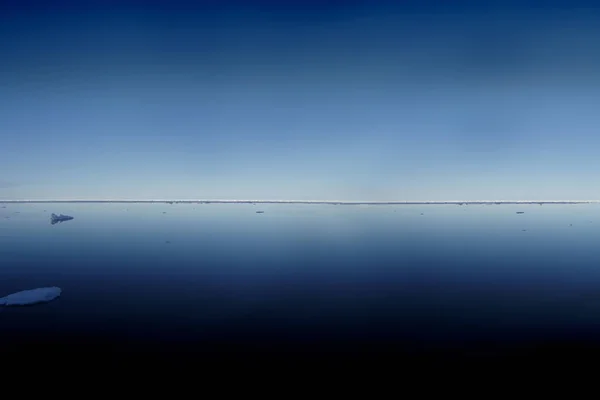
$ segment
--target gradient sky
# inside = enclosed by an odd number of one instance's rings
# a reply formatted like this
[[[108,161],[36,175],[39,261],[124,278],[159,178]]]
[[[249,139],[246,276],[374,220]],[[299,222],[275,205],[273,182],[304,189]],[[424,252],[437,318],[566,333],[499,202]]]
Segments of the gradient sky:
[[[480,2],[411,0],[394,2],[368,1],[138,1],[0,1],[0,199],[126,198],[356,200],[600,199],[600,98],[600,8],[593,3],[545,1],[542,8],[529,1]]]

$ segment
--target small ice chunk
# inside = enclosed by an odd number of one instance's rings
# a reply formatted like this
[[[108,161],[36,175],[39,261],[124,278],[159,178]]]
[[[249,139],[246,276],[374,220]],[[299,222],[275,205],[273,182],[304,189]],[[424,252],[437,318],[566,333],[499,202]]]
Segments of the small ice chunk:
[[[68,221],[74,219],[73,217],[66,215],[61,214],[59,215],[52,213],[51,216],[51,224],[53,225],[57,223],[62,223],[60,222]]]
[[[59,287],[46,287],[44,288],[39,288],[17,292],[4,297],[0,298],[0,306],[16,306],[31,305],[49,302],[59,297],[62,291]]]

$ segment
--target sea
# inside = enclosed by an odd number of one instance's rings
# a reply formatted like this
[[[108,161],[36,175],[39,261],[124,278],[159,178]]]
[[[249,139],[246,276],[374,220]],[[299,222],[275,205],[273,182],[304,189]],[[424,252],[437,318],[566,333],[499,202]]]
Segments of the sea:
[[[342,360],[389,358],[396,361],[455,362],[473,360],[495,360],[526,355],[532,359],[600,354],[600,204],[434,204],[412,205],[257,204],[0,203],[0,297],[22,290],[53,286],[63,289],[60,298],[43,305],[0,308],[0,356],[33,350],[45,351],[165,357],[207,357],[228,359]],[[72,220],[51,224],[51,213],[73,216]]]

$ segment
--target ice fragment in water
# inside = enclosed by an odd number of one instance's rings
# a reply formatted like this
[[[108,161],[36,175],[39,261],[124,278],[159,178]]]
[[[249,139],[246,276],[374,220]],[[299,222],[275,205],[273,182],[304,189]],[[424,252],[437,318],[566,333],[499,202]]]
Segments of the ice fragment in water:
[[[57,223],[62,223],[60,222],[68,221],[74,219],[73,217],[66,215],[61,214],[59,215],[52,213],[51,216],[51,224],[53,225]]]
[[[22,291],[0,298],[0,306],[14,306],[31,305],[49,302],[59,297],[62,291],[59,287],[47,287],[45,288],[40,288]]]

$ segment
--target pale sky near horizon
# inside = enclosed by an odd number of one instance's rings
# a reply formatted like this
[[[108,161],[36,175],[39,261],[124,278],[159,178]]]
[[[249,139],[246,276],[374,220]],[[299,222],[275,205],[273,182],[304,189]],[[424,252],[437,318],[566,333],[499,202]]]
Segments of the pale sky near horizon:
[[[600,199],[600,187],[593,184],[600,173],[600,112],[600,6],[591,1],[548,1],[543,8],[533,6],[534,1],[446,2],[429,0],[385,1],[245,1],[101,1],[25,1],[0,2],[0,199],[123,198],[353,200],[475,200]]]

